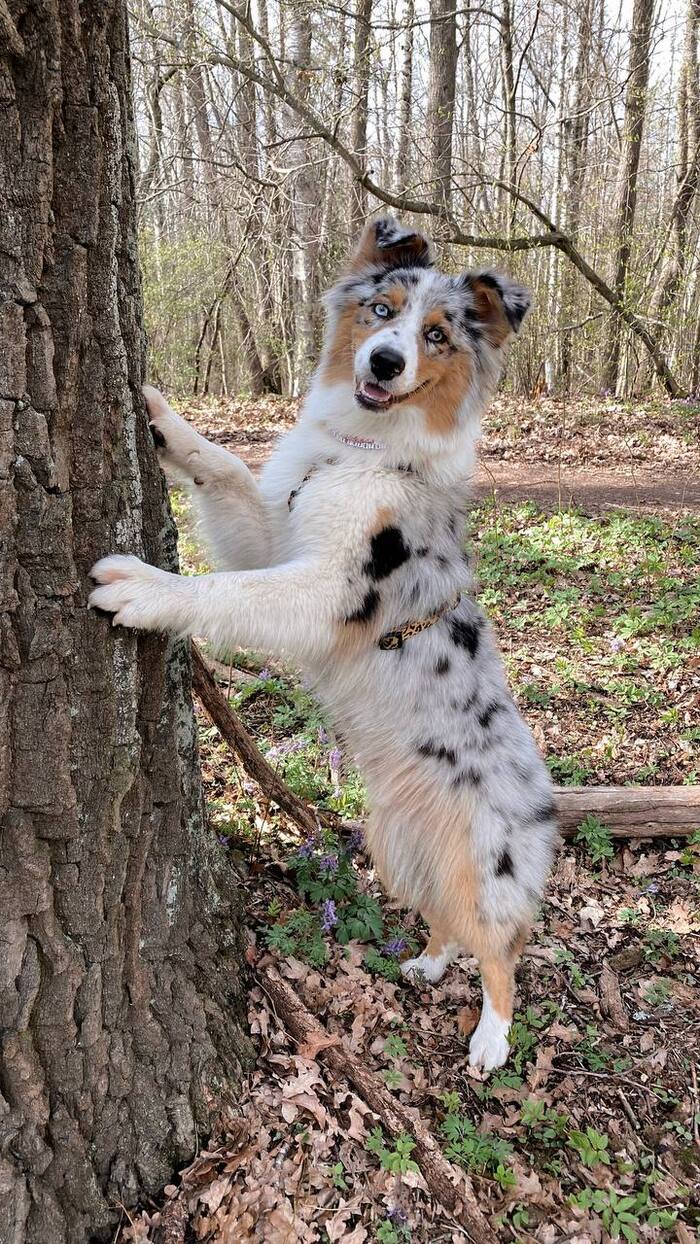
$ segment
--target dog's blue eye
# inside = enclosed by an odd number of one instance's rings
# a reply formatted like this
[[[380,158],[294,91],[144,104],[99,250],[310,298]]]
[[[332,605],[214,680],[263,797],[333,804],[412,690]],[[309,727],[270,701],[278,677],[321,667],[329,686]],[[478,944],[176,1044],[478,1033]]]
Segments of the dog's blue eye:
[[[426,336],[429,341],[435,344],[442,344],[446,339],[446,335],[440,328],[434,327],[427,331]]]
[[[390,309],[384,304],[375,304],[373,308],[375,315],[381,318],[388,318],[390,314]]]

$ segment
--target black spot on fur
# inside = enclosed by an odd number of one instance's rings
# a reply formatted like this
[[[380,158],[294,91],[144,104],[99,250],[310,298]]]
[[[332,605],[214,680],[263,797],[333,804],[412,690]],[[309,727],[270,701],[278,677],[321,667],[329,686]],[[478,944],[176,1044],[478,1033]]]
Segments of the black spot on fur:
[[[419,754],[427,758],[434,758],[441,761],[445,761],[451,766],[455,766],[457,762],[457,756],[454,750],[441,745],[439,746],[431,742],[420,744],[417,749]]]
[[[498,859],[495,872],[497,877],[514,876],[514,869],[512,857],[507,847],[501,854]]]
[[[471,765],[465,769],[461,771],[452,783],[455,787],[467,785],[476,788],[480,786],[482,782],[482,773]]]
[[[448,558],[442,554],[438,554],[436,557],[436,561],[438,565],[442,568],[446,568],[448,564]]]
[[[550,799],[539,805],[528,814],[527,820],[532,823],[538,823],[556,820],[556,808],[554,802]]]
[[[476,692],[474,692],[461,704],[462,711],[465,713],[469,713],[473,709],[478,697]]]
[[[421,546],[416,549],[416,557],[423,558],[427,556],[430,550],[427,546]]]
[[[434,667],[434,671],[436,675],[444,675],[449,671],[450,665],[449,657],[443,656],[439,658]]]
[[[153,424],[149,424],[153,439],[156,445],[160,448],[164,448],[166,445],[166,441],[165,437],[158,427]]]
[[[411,587],[408,598],[410,604],[413,605],[417,603],[420,593],[420,585],[416,583]]]
[[[476,655],[479,644],[479,628],[476,623],[464,619],[456,618],[450,622],[450,632],[453,643],[458,646],[464,647],[473,659]]]
[[[410,551],[404,542],[401,531],[397,528],[392,526],[383,529],[372,537],[370,558],[363,568],[365,572],[375,581],[385,578],[407,561],[410,557]]]
[[[370,621],[375,614],[378,608],[380,600],[379,594],[374,588],[370,588],[367,592],[359,608],[345,618],[345,623],[356,622],[366,623]]]
[[[497,702],[492,702],[478,715],[478,724],[484,729],[488,728],[493,718],[496,714],[505,710],[505,706]]]

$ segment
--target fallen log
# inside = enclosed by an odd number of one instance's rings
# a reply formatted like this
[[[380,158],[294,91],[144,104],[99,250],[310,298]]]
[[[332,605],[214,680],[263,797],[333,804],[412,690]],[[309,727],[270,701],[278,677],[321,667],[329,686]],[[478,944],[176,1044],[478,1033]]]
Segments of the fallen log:
[[[648,787],[597,787],[556,787],[555,800],[563,837],[572,838],[587,815],[593,815],[609,828],[614,837],[642,838],[688,836],[700,827],[700,786]],[[249,775],[259,784],[266,797],[275,803],[307,834],[313,834],[321,825],[342,833],[352,831],[357,825],[342,822],[334,813],[311,807],[298,797],[264,757],[252,736],[222,693],[197,645],[192,643],[193,687],[208,714]]]
[[[558,787],[555,794],[558,815],[564,838],[571,838],[588,815],[594,816],[609,828],[614,837],[642,838],[688,836],[700,827],[700,786],[644,787],[598,787]]]
[[[258,967],[258,980],[273,1006],[275,1012],[296,1043],[322,1061],[336,1074],[345,1078],[351,1084],[393,1137],[408,1133],[416,1142],[411,1156],[417,1163],[432,1196],[466,1231],[475,1244],[497,1244],[497,1238],[480,1209],[472,1183],[467,1174],[447,1161],[427,1127],[387,1090],[380,1080],[346,1048],[339,1037],[331,1036],[306,1006],[299,994],[281,977],[275,965],[270,963]]]

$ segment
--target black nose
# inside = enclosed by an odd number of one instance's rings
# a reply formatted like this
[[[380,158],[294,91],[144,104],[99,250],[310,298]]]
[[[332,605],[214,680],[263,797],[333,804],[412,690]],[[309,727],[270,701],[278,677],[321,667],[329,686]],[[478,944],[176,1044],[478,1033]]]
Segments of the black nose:
[[[386,347],[373,350],[370,357],[370,365],[373,373],[378,380],[389,380],[402,373],[405,367],[405,360],[396,350]]]

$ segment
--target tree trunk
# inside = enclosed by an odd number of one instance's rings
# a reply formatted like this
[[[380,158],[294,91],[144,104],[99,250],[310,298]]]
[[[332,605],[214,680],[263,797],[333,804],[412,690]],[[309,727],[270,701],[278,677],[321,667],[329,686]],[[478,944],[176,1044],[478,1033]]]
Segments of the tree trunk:
[[[637,184],[641,144],[646,112],[646,99],[649,74],[651,35],[655,0],[634,0],[630,41],[630,68],[625,105],[625,126],[618,195],[617,218],[614,235],[615,253],[615,272],[613,288],[618,299],[625,300],[637,199]],[[604,374],[604,388],[614,392],[617,386],[621,351],[621,318],[614,313],[611,323],[611,339]]]
[[[453,0],[430,0],[430,54],[428,120],[429,142],[429,176],[436,198],[448,212],[451,208],[452,188],[452,147],[457,64],[458,54],[456,36],[456,10]]]
[[[687,12],[684,57],[679,83],[677,105],[677,134],[676,193],[670,211],[671,231],[670,248],[649,304],[649,320],[656,326],[668,317],[668,312],[685,280],[687,267],[692,258],[693,247],[688,245],[688,227],[700,180],[700,93],[698,79],[698,33],[700,26],[700,0],[689,0]],[[642,391],[648,391],[653,373],[647,361],[643,369]],[[663,340],[663,328],[657,334]]]
[[[415,9],[414,0],[406,0],[405,21],[406,29],[400,80],[398,129],[398,142],[394,182],[396,192],[400,194],[405,193],[409,186],[411,178],[410,148],[412,113],[414,32]]]
[[[355,155],[365,164],[366,160],[369,82],[371,23],[372,0],[359,0],[355,17],[353,87],[355,99],[352,120],[352,147]],[[351,218],[353,228],[359,231],[364,223],[367,213],[367,196],[366,191],[355,178],[352,184],[352,195]]]
[[[242,1004],[236,878],[204,826],[187,645],[115,629],[85,607],[89,567],[101,553],[131,550],[162,566],[176,565],[175,535],[140,396],[144,357],[135,233],[133,145],[125,1],[12,0],[4,9],[5,50],[0,56],[4,124],[0,134],[0,267],[3,350],[0,357],[0,522],[5,554],[0,573],[0,1025],[0,1239],[17,1244],[76,1244],[113,1239],[118,1206],[155,1193],[192,1153],[249,1048],[238,1024]],[[10,23],[21,12],[21,35]]]

